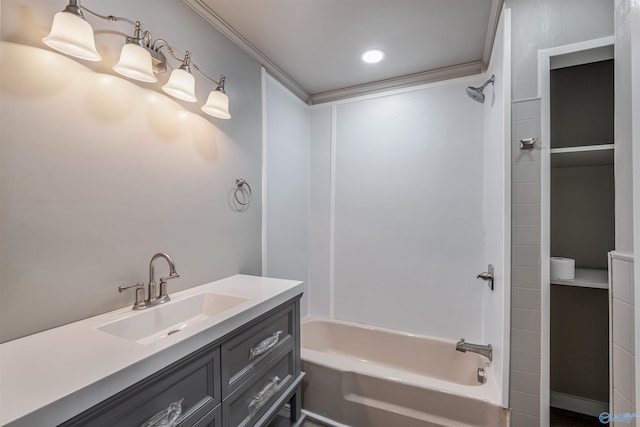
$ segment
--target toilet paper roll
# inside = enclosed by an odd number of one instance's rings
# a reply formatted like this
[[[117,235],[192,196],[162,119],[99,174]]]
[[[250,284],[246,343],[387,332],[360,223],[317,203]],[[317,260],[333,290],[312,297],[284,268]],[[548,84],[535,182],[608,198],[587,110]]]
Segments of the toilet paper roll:
[[[575,261],[574,259],[559,257],[551,257],[550,266],[550,275],[551,279],[564,280],[575,280]]]

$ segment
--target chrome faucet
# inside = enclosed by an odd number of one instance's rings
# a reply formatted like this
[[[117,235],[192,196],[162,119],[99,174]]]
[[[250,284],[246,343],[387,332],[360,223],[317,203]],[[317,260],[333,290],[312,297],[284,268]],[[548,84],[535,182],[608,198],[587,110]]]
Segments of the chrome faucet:
[[[466,343],[463,337],[456,345],[456,350],[464,353],[468,351],[482,355],[489,359],[489,361],[492,361],[492,348],[491,344],[485,345]]]
[[[155,254],[151,259],[149,266],[148,298],[146,301],[147,305],[151,306],[168,302],[170,298],[167,292],[167,280],[181,277],[176,271],[175,264],[172,258],[168,254],[160,252]],[[170,271],[168,277],[161,277],[160,282],[160,290],[159,295],[156,295],[156,286],[154,274],[154,262],[159,258],[164,258],[168,263]]]

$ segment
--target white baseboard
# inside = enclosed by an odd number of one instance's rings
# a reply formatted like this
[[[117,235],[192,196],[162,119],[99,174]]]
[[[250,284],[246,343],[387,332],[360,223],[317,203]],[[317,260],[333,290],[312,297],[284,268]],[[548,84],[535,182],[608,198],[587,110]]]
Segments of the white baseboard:
[[[550,391],[550,406],[579,413],[597,417],[603,412],[609,412],[609,403],[598,401],[576,396]]]

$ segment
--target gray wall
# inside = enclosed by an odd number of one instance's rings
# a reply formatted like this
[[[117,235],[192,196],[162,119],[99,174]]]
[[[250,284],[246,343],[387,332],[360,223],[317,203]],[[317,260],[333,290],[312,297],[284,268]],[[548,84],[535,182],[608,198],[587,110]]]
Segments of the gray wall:
[[[551,138],[552,148],[569,147],[604,144],[612,144],[614,140],[614,60],[607,60],[581,65],[556,69],[551,72],[550,83],[550,90],[553,95],[550,100],[551,116]]]
[[[608,252],[614,249],[614,186],[613,165],[602,165],[602,166],[555,168],[551,169],[551,256],[572,258],[576,260],[576,267],[608,269]]]
[[[505,0],[506,7],[511,8],[513,25],[512,51],[513,95],[513,100],[537,97],[538,72],[538,50],[613,35],[613,0]]]
[[[309,215],[310,137],[311,115],[309,107],[265,72],[265,109],[263,113],[265,117],[266,131],[264,171],[266,202],[264,254],[265,260],[263,274],[267,276],[304,281],[307,288],[301,304],[301,316],[306,316],[308,312],[309,296],[308,288],[309,280]]]
[[[261,199],[256,196],[245,213],[233,210],[228,201],[235,177],[244,177],[258,194],[261,187],[261,113],[259,65],[211,27],[181,1],[117,0],[87,4],[99,13],[138,18],[155,37],[165,38],[182,50],[191,49],[194,61],[213,77],[225,73],[232,117],[228,122],[201,114],[198,105],[174,101],[158,89],[168,78],[165,74],[157,84],[134,83],[112,72],[125,35],[132,32],[127,23],[110,24],[88,17],[96,32],[96,44],[104,59],[99,63],[86,63],[49,50],[40,41],[49,31],[54,13],[64,8],[66,1],[3,0],[0,96],[1,179],[0,188],[0,340],[6,341],[131,304],[135,296],[116,292],[118,284],[148,281],[148,262],[155,252],[166,251],[174,258],[181,278],[170,283],[173,292],[238,273],[261,274]],[[203,101],[213,86],[196,75],[197,96]],[[166,274],[166,267],[158,263],[157,274]]]
[[[326,266],[331,266],[331,252],[330,247],[332,231],[331,223],[332,177],[332,148],[331,144],[333,127],[332,120],[332,110],[336,107],[328,106],[315,106],[311,108],[310,185],[310,232],[309,236],[310,260],[310,284],[312,288],[312,295],[310,299],[310,315],[329,317],[332,294],[330,289],[331,269]]]
[[[522,152],[516,142],[521,138],[540,136],[540,104],[538,100],[528,100],[538,97],[538,50],[561,45],[612,35],[614,31],[613,22],[613,2],[605,0],[506,0],[505,6],[512,9],[512,96],[514,103],[512,110],[514,162],[512,172],[513,229],[512,250],[512,317],[511,390],[512,426],[517,427],[540,426],[540,333],[541,329],[540,220],[540,152],[538,148],[531,153]]]
[[[577,396],[601,402],[609,402],[609,348],[606,344],[609,338],[608,293],[607,289],[595,289],[558,285],[551,285],[551,326],[550,347],[550,386],[552,391],[571,396]]]

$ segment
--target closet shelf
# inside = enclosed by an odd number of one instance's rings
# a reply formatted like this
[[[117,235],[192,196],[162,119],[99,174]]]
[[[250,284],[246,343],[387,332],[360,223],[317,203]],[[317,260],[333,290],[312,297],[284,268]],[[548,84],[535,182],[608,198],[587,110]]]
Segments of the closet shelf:
[[[575,268],[575,280],[567,280],[551,279],[551,284],[600,289],[609,289],[608,278],[608,269],[579,268]]]
[[[550,150],[551,154],[551,166],[555,168],[591,166],[613,165],[614,157],[614,144],[607,144],[603,145],[585,146],[573,147],[553,148]]]
[[[597,145],[577,146],[566,147],[551,148],[551,154],[572,153],[582,152],[605,151],[614,149],[614,144],[601,144]]]

